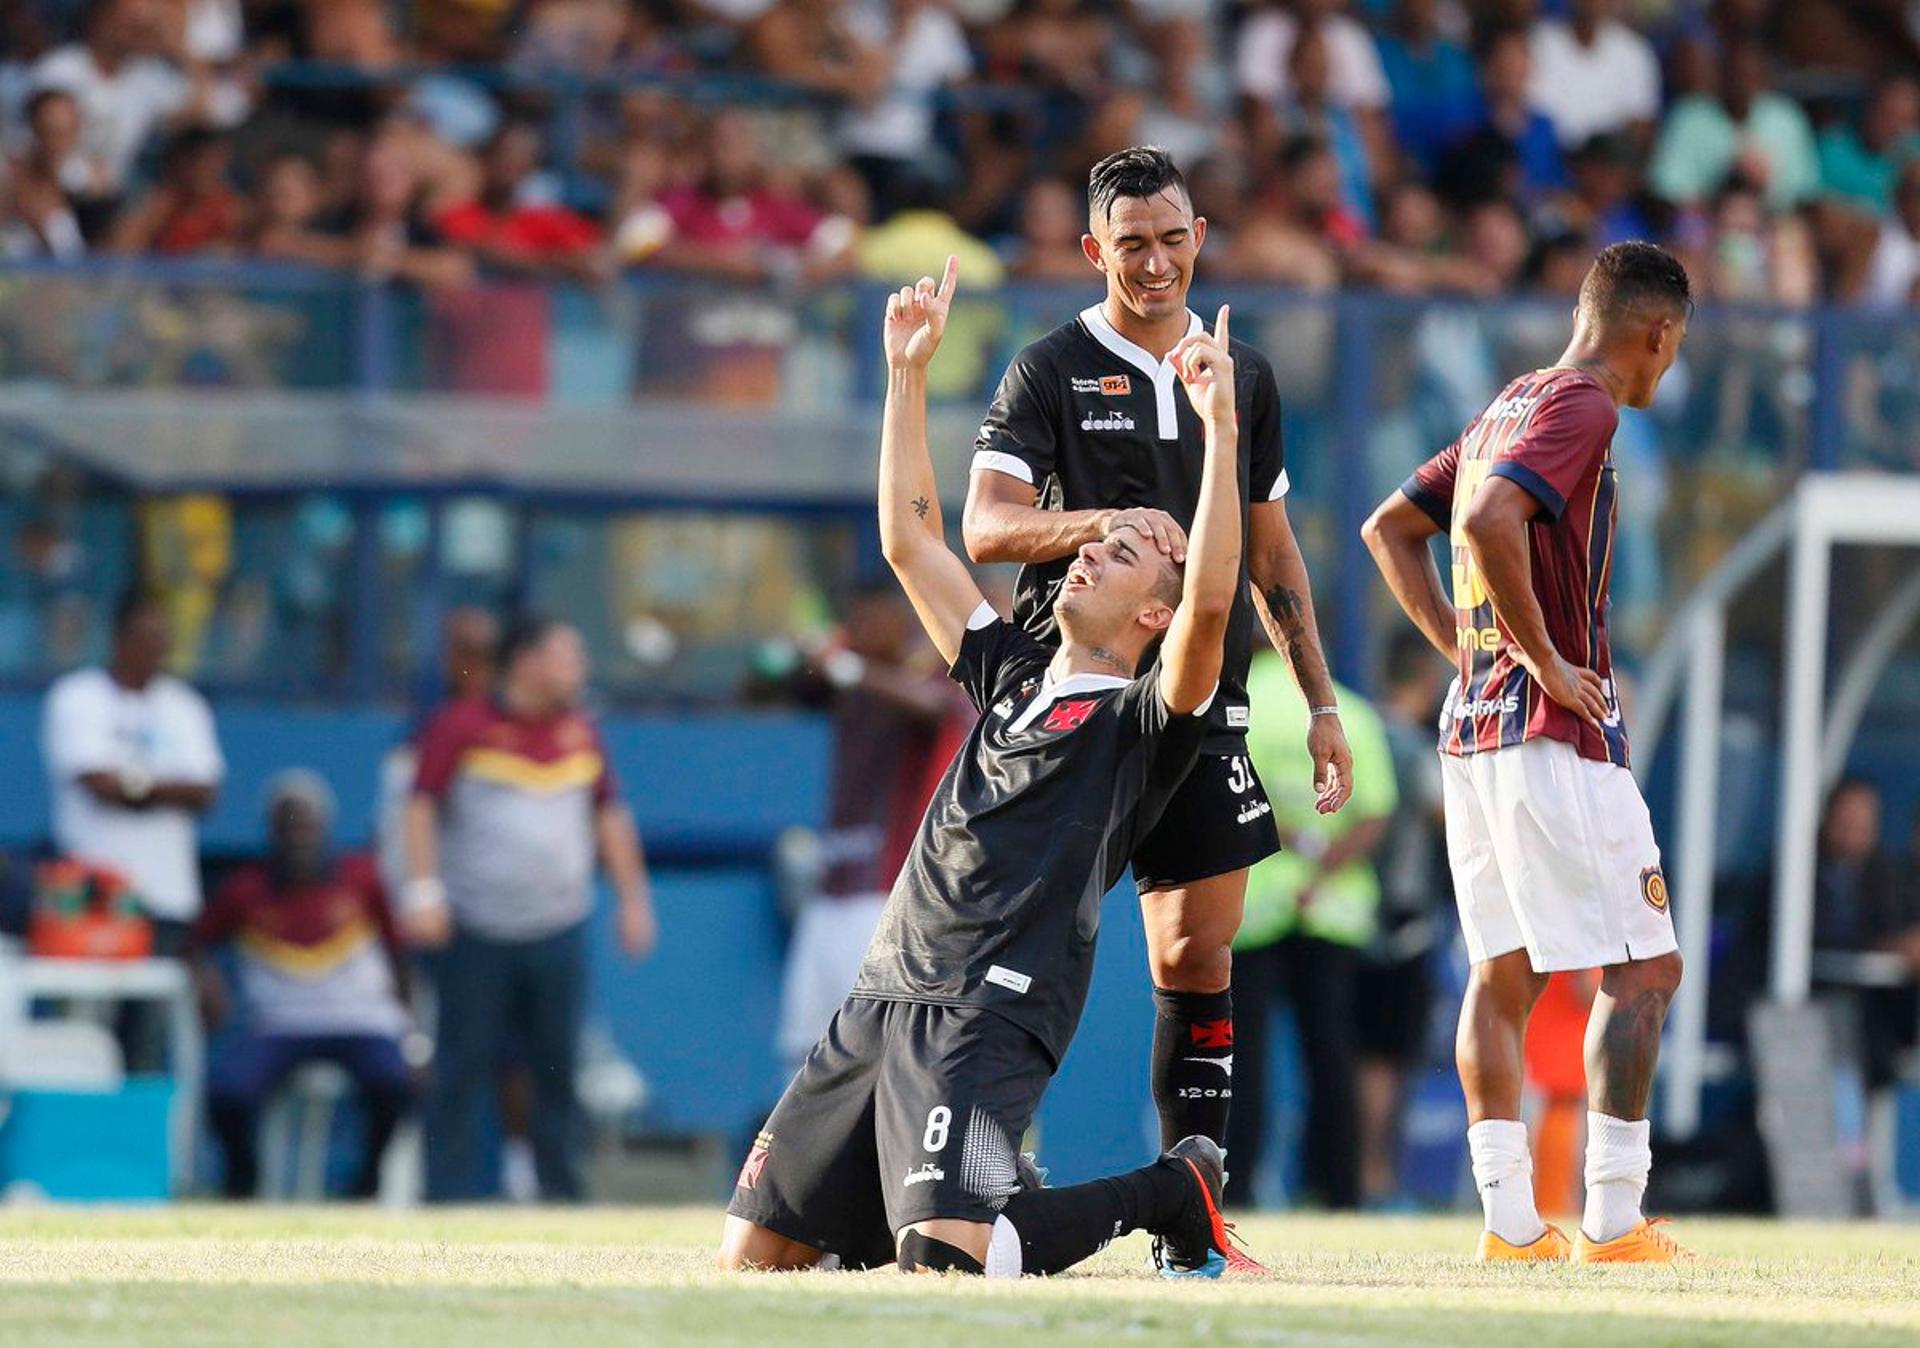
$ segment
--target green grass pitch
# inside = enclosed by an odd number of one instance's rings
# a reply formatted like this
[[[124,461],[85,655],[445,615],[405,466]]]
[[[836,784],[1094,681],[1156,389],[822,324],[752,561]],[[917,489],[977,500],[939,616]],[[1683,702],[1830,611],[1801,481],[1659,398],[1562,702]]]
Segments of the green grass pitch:
[[[1132,1236],[1067,1276],[1011,1284],[880,1272],[726,1277],[711,1271],[711,1248],[721,1217],[715,1208],[389,1212],[366,1208],[184,1207],[143,1210],[0,1208],[0,1341],[12,1348],[140,1348],[145,1345],[349,1346],[408,1345],[766,1345],[770,1348],[967,1345],[1170,1343],[1384,1345],[1733,1345],[1920,1344],[1920,1227],[1891,1225],[1798,1225],[1737,1221],[1684,1221],[1675,1232],[1714,1262],[1691,1268],[1478,1267],[1468,1257],[1478,1224],[1468,1219],[1275,1215],[1242,1223],[1252,1250],[1274,1269],[1271,1279],[1166,1285],[1145,1271],[1146,1239]]]

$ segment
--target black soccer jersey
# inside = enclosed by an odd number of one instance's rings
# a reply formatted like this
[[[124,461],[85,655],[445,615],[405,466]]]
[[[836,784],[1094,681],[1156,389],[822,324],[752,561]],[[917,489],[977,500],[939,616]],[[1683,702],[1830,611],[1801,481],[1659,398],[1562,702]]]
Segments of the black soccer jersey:
[[[1009,367],[977,438],[973,469],[1005,472],[1035,486],[1041,508],[1066,511],[1135,507],[1157,507],[1190,530],[1199,500],[1204,466],[1204,428],[1171,366],[1117,333],[1098,304],[1022,350]],[[1270,365],[1259,351],[1236,339],[1229,343],[1236,366],[1240,483],[1243,502],[1277,500],[1287,492],[1278,391]],[[1246,679],[1258,620],[1246,591],[1244,559],[1241,590],[1226,631],[1222,677],[1204,753],[1242,753],[1248,714]],[[1051,609],[1073,557],[1022,566],[1015,585],[1014,620],[1051,646],[1060,640]],[[1190,314],[1189,333],[1202,330],[1201,319]],[[1241,537],[1249,537],[1244,505]]]
[[[877,999],[988,1007],[1030,1031],[1057,1063],[1073,1034],[1087,997],[1101,899],[1122,875],[1138,839],[1149,830],[1200,752],[1208,717],[1172,714],[1159,695],[1156,670],[1132,680],[1083,673],[1049,685],[1045,677],[1054,650],[983,605],[965,635],[951,673],[983,713],[938,785],[867,953],[852,995]]]

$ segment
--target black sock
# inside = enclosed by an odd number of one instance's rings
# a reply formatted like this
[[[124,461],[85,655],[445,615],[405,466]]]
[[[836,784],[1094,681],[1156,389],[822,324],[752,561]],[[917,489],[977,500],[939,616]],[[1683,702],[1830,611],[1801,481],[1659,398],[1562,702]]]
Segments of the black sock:
[[[1156,1015],[1152,1055],[1151,1089],[1160,1120],[1162,1148],[1168,1149],[1185,1137],[1201,1134],[1224,1146],[1232,1091],[1233,1022],[1231,992],[1193,993],[1156,989],[1154,995]]]
[[[1115,1238],[1134,1230],[1158,1228],[1177,1219],[1191,1198],[1193,1178],[1172,1164],[1158,1162],[1138,1170],[1073,1186],[1022,1191],[1009,1198],[1001,1213],[1020,1238],[1023,1274],[1056,1274],[1091,1256]]]

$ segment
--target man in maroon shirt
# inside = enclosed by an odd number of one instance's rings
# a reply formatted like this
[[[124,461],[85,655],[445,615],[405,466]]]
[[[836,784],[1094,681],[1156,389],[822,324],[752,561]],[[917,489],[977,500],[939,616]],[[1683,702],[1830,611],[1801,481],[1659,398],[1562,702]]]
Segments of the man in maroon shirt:
[[[1440,718],[1448,846],[1461,922],[1473,967],[1461,1013],[1456,1055],[1469,1109],[1469,1145],[1487,1221],[1478,1252],[1482,1260],[1574,1259],[1591,1262],[1669,1262],[1689,1256],[1640,1212],[1651,1161],[1646,1110],[1666,1008],[1682,974],[1658,847],[1629,763],[1606,630],[1618,474],[1610,449],[1620,406],[1646,408],[1684,338],[1692,302],[1686,270],[1657,246],[1623,242],[1600,253],[1581,286],[1574,336],[1558,365],[1516,378],[1463,433],[1377,509],[1363,534],[1402,609],[1459,671]],[[1533,1201],[1526,1133],[1521,1121],[1522,1047],[1529,1013],[1552,971],[1602,968],[1587,1037],[1589,1096],[1586,1209],[1576,1243],[1541,1222]],[[1445,531],[1452,546],[1452,599],[1444,589],[1427,540]]]
[[[331,854],[327,840],[335,804],[326,783],[310,772],[291,771],[276,779],[269,790],[270,857],[265,865],[247,867],[231,874],[193,927],[189,950],[211,1023],[224,1021],[231,996],[210,951],[229,943],[235,946],[245,1032],[225,1042],[211,1061],[208,1089],[211,1119],[226,1156],[225,1193],[232,1198],[251,1197],[258,1186],[255,1138],[260,1111],[284,1077],[306,1061],[335,1061],[355,1079],[367,1116],[366,1150],[351,1192],[365,1198],[376,1192],[381,1156],[414,1095],[413,1074],[401,1047],[412,1028],[400,942],[371,857]]]

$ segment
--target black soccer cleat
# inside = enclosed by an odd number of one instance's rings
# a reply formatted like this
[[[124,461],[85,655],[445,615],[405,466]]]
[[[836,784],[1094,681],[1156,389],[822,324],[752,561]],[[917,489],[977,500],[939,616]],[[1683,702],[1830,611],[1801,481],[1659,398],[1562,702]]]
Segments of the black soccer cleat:
[[[1193,1181],[1191,1198],[1177,1222],[1155,1233],[1154,1260],[1164,1278],[1218,1278],[1229,1272],[1240,1274],[1267,1272],[1263,1267],[1236,1247],[1231,1228],[1222,1218],[1220,1208],[1226,1173],[1224,1153],[1219,1146],[1206,1136],[1194,1135],[1181,1140],[1162,1157],[1162,1162],[1183,1169]]]

